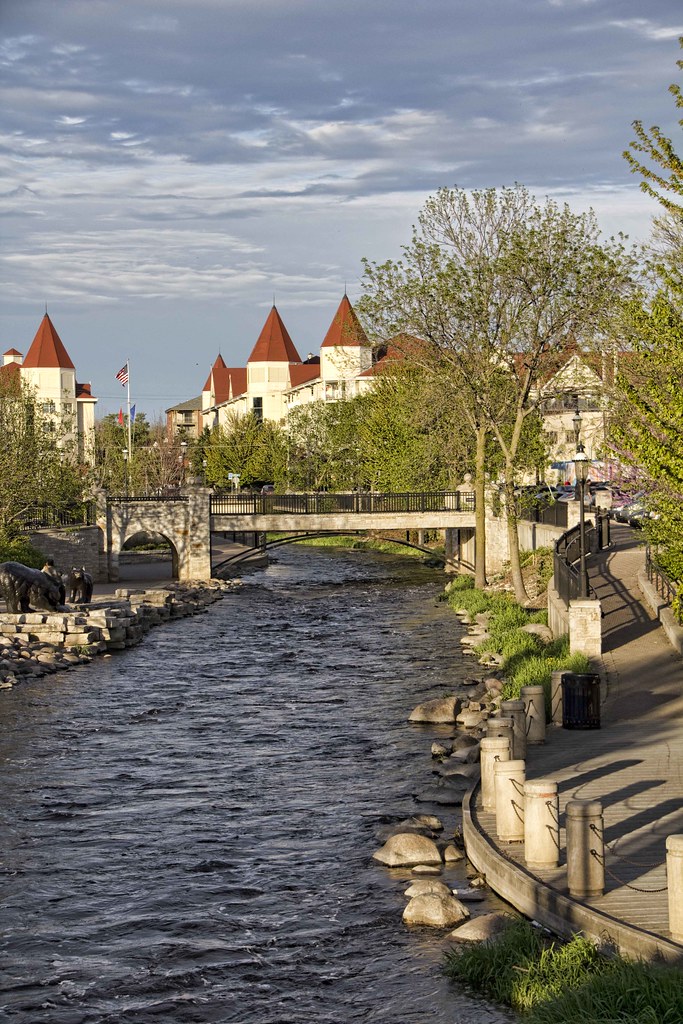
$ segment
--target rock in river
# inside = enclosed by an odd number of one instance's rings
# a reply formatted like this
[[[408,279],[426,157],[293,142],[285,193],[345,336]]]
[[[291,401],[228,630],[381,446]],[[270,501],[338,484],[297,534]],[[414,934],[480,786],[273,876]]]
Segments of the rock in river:
[[[441,865],[442,861],[441,854],[436,844],[430,839],[421,835],[410,833],[402,833],[393,836],[387,840],[383,847],[372,855],[374,859],[391,867],[406,867],[425,864],[431,865],[436,864]]]

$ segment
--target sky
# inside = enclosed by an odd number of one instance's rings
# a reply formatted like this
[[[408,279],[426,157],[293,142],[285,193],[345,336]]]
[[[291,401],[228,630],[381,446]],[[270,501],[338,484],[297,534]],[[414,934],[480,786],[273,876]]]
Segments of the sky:
[[[317,0],[0,0],[0,346],[26,352],[47,310],[83,381],[91,381],[99,415],[118,410],[126,395],[114,375],[130,359],[131,400],[153,420],[168,407],[199,394],[219,351],[228,365],[244,365],[274,301],[302,358],[318,349],[346,288],[352,303],[362,294],[362,259],[397,259],[425,200],[441,187],[484,188],[524,184],[539,198],[568,202],[577,213],[593,207],[605,237],[623,230],[634,241],[645,241],[659,206],[643,194],[623,157],[636,118],[680,141],[677,111],[667,86],[680,80],[678,36],[683,35],[681,0]]]

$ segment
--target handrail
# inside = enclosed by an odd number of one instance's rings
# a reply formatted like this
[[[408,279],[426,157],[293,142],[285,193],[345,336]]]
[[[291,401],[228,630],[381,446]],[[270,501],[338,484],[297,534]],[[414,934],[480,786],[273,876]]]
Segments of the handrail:
[[[31,530],[47,528],[65,528],[79,526],[93,526],[96,522],[96,505],[94,501],[90,500],[72,504],[61,508],[47,504],[33,506],[25,511],[18,521],[20,527],[25,530]]]
[[[256,494],[212,495],[210,499],[210,510],[213,515],[288,514],[311,514],[360,513],[367,514],[446,511],[469,512],[475,510],[475,496],[473,492],[441,491],[435,492],[380,493],[376,492],[358,492],[340,493],[330,492],[287,494],[268,493]]]
[[[652,554],[651,546],[647,544],[646,553],[646,568],[647,578],[658,594],[667,604],[671,610],[674,617],[679,624],[683,625],[683,611],[675,600],[679,595],[680,584],[670,578],[666,572],[657,564]]]

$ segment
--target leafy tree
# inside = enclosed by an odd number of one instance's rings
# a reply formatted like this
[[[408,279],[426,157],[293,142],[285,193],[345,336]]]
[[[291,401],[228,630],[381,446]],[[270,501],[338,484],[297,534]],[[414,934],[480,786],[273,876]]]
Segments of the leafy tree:
[[[6,540],[15,537],[20,531],[22,521],[35,506],[48,505],[57,510],[64,509],[82,499],[84,483],[84,468],[76,461],[76,444],[63,442],[68,431],[50,414],[45,413],[29,387],[18,379],[0,375],[0,538]]]
[[[633,173],[639,174],[643,179],[640,186],[643,191],[658,200],[669,212],[683,217],[683,205],[680,200],[683,195],[683,160],[677,153],[671,140],[655,125],[646,130],[640,120],[635,120],[632,124],[637,137],[623,154],[630,166]],[[683,108],[683,93],[679,84],[673,84],[668,87],[678,109]],[[683,60],[677,60],[677,66],[683,70]],[[679,44],[683,50],[683,37],[679,37]],[[683,128],[683,117],[678,122]],[[638,154],[642,154],[647,162]]]
[[[206,479],[209,484],[226,488],[230,483],[229,474],[238,474],[242,485],[251,485],[257,483],[282,480],[285,472],[286,448],[282,427],[271,421],[260,421],[252,414],[230,413],[225,426],[212,431],[209,439],[202,442],[206,467]]]
[[[655,516],[647,525],[648,539],[661,548],[660,559],[676,579],[683,580],[683,388],[683,291],[663,281],[648,303],[633,301],[626,309],[626,327],[632,349],[617,382],[621,390],[618,413],[611,430],[611,443],[619,459],[635,469],[642,486],[648,491],[648,503]]]
[[[413,358],[449,382],[454,401],[458,402],[476,438],[475,482],[477,494],[479,546],[483,544],[483,499],[487,437],[492,436],[499,447],[503,465],[510,558],[515,595],[520,603],[528,600],[521,571],[514,491],[516,478],[521,467],[526,421],[536,412],[540,383],[555,370],[564,351],[579,344],[594,344],[605,331],[608,312],[613,309],[616,296],[627,287],[629,266],[621,243],[600,244],[598,227],[592,213],[577,215],[549,200],[540,206],[523,186],[466,193],[463,189],[443,189],[427,201],[402,259],[379,265],[365,261],[366,296],[359,305],[376,336],[387,338],[401,334],[421,339],[421,344],[411,346]]]

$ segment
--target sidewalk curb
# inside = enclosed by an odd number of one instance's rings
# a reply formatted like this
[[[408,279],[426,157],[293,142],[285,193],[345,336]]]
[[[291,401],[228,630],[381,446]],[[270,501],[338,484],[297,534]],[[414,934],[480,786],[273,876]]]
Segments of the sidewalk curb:
[[[637,574],[637,582],[646,603],[658,619],[670,643],[679,656],[683,657],[683,629],[675,619],[670,607],[662,599],[650,582],[644,569]]]
[[[598,945],[616,946],[622,954],[633,958],[654,960],[658,959],[675,964],[683,964],[683,946],[625,923],[559,892],[514,862],[506,858],[495,848],[478,822],[475,800],[480,783],[476,783],[467,793],[462,802],[463,822],[463,834],[467,856],[475,868],[485,876],[487,883],[493,891],[526,917],[543,925],[554,933],[567,938],[579,932]]]

